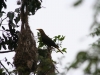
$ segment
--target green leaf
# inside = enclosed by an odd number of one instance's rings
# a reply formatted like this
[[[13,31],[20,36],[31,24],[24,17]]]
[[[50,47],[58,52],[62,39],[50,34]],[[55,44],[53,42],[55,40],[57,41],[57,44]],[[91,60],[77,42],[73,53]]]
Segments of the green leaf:
[[[2,29],[5,30],[4,26],[2,26]]]
[[[17,26],[13,23],[11,23],[11,26],[14,28]]]
[[[54,38],[53,41],[56,42],[57,40],[58,39]]]
[[[57,39],[58,37],[58,40],[61,36],[62,35],[58,35]]]
[[[14,12],[8,12],[7,15],[8,18],[12,21],[14,17]]]
[[[64,49],[63,47],[62,51],[65,52],[67,52],[65,47]]]
[[[15,11],[17,13],[21,12],[20,11],[20,8],[16,8]]]
[[[82,51],[78,53],[76,57],[77,60],[82,63],[86,61],[88,58],[87,52],[83,51]]]
[[[68,69],[69,70],[71,68],[77,68],[77,66],[79,62],[77,60],[73,63],[72,63]]]
[[[10,63],[11,62],[7,62],[8,66]]]
[[[63,37],[59,38],[60,41],[63,41],[65,38],[65,36],[61,36]]]
[[[83,2],[83,0],[77,0],[79,1],[75,2],[73,6],[77,6]]]
[[[7,59],[5,56],[5,61],[6,63]]]
[[[91,60],[88,65],[85,69],[85,71],[84,69],[85,73],[92,73],[90,71],[92,63]]]
[[[0,68],[0,75],[2,75],[3,71],[4,70]]]
[[[2,75],[7,75],[6,72],[3,72]]]

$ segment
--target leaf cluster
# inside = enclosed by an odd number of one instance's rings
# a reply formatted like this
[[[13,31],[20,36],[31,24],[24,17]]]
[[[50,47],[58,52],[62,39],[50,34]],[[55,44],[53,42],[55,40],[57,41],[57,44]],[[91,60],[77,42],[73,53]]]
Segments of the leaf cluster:
[[[7,6],[5,2],[7,0],[0,0],[0,14],[2,11],[3,6],[5,8],[7,8]]]
[[[0,22],[0,26],[2,30],[1,31],[2,35],[0,37],[0,49],[1,51],[3,47],[4,50],[8,50],[7,49],[11,51],[14,50],[15,50],[15,48],[19,45],[17,44],[20,34],[20,32],[15,28],[17,28],[21,25],[18,25],[18,24],[20,20],[20,12],[21,14],[20,8],[16,8],[14,12],[12,11],[7,12],[7,15],[6,12],[5,12],[2,13],[1,11],[0,16],[1,20]],[[42,61],[40,65],[40,66],[44,66],[42,68],[43,70],[47,70],[48,72],[48,68],[49,69],[53,70],[54,68],[53,66],[53,69],[51,69],[54,64],[51,64],[55,61],[52,61],[51,57],[48,57],[48,54],[47,47],[45,51],[44,46],[45,46],[42,41],[39,32],[38,35],[38,45],[39,43],[38,48],[40,49],[39,52],[39,61]],[[34,15],[37,10],[41,8],[41,2],[43,1],[39,0],[29,0],[28,5],[29,15]],[[56,43],[58,40],[59,44],[59,45],[61,48],[62,42],[65,38],[65,36],[61,35],[57,35],[59,36],[54,36],[56,37],[52,38]],[[4,69],[0,68],[0,75],[7,74],[7,70],[6,72],[3,71],[7,69],[3,67],[3,68]],[[5,58],[5,62],[9,65],[13,65],[12,66],[14,65],[10,63],[7,59],[8,58]],[[3,24],[3,23],[7,18],[8,20],[8,21],[5,27]],[[63,48],[62,51],[65,52],[66,52],[66,48]],[[6,13],[6,17],[4,19],[3,17]],[[43,52],[41,49],[42,47],[44,50]],[[5,7],[4,4],[3,7]],[[49,58],[46,58],[47,57]],[[50,64],[52,65],[49,65]]]
[[[3,68],[0,68],[0,75],[6,75],[6,73],[5,73]]]
[[[86,50],[88,51],[81,51],[79,52],[74,60],[74,61],[70,66],[68,69],[68,70],[72,68],[77,68],[84,64],[86,61],[88,63],[84,70],[85,75],[86,74],[89,74],[96,75],[100,73],[100,65],[99,67],[100,61],[100,36],[99,38],[100,34],[100,22],[98,16],[99,18],[100,10],[100,0],[96,0],[95,2],[94,9],[95,12],[94,13],[93,22],[91,27],[91,31],[92,31],[90,34],[90,36],[95,37],[95,36],[98,37],[98,41],[97,39],[95,42],[91,44],[89,49]],[[82,0],[79,0],[79,2],[80,4]],[[78,5],[78,3],[75,4]]]
[[[2,47],[6,50],[7,49],[6,46],[7,45],[9,50],[13,50],[17,47],[17,43],[19,34],[19,31],[18,31],[14,28],[19,27],[17,24],[20,20],[19,18],[18,20],[14,14],[14,12],[8,12],[7,15],[7,17],[2,20],[2,16],[1,19],[1,23],[0,24],[2,28],[1,32],[2,30],[2,36],[0,38],[0,42],[1,40],[0,45],[0,51]],[[2,21],[5,19],[9,18],[7,19],[9,19],[8,23],[8,28],[4,28],[6,27],[7,27],[7,26],[3,26]],[[19,15],[20,14],[16,15],[19,16]],[[14,19],[15,23],[13,21]]]

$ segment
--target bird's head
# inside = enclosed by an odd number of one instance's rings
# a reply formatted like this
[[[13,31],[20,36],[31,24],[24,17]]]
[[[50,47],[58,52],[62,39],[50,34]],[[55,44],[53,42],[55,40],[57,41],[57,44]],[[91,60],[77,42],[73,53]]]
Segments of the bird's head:
[[[42,30],[44,29],[35,29],[38,30],[40,32],[44,31]]]
[[[41,34],[45,34],[46,33],[42,30],[44,29],[35,29],[38,30]]]

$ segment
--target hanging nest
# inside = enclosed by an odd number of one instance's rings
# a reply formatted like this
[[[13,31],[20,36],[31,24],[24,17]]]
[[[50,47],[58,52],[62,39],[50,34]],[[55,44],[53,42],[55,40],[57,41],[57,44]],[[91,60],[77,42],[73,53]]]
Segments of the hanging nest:
[[[27,4],[24,3],[24,0],[21,7],[21,22],[22,20],[21,30],[19,35],[18,46],[15,50],[16,53],[14,59],[14,64],[16,68],[17,72],[18,70],[19,75],[21,75],[23,72],[25,75],[25,72],[29,72],[27,73],[34,72],[36,70],[37,64],[37,52],[36,43],[34,39],[34,36],[29,26],[28,21],[28,13]],[[24,10],[24,9],[26,9],[25,13]]]
[[[38,49],[39,57],[38,55],[39,59],[39,63],[37,69],[37,75],[56,75],[55,71],[56,69],[53,61],[51,55],[51,51],[47,49],[41,50],[43,49]]]
[[[37,59],[37,50],[34,39],[33,37],[34,37],[31,31],[23,28],[22,32],[20,34],[18,45],[17,49],[15,50],[16,52],[14,59],[14,64],[16,68],[26,69],[27,70],[34,71],[36,69]]]

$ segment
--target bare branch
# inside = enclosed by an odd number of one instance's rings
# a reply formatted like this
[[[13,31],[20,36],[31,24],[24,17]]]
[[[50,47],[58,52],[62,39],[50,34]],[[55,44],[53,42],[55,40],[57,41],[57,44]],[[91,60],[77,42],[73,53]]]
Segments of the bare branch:
[[[16,50],[11,50],[13,51],[0,51],[0,53],[5,53],[14,52]]]
[[[8,74],[9,75],[10,75],[10,74],[6,68],[2,63],[0,60],[0,63],[4,69],[5,69]]]
[[[2,23],[2,22],[8,17],[5,17],[5,18],[1,20],[0,27]]]

